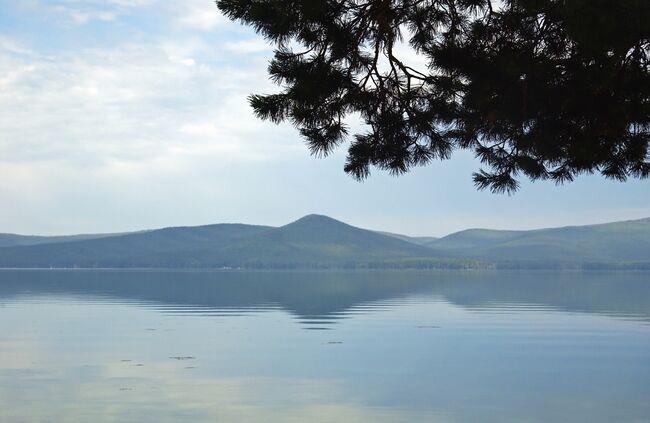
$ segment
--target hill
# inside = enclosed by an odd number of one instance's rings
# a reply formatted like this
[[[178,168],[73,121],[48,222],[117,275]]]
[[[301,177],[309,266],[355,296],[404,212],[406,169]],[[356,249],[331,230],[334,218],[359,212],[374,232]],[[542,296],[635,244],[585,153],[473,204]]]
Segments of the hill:
[[[426,246],[430,246],[430,244],[434,242],[439,238],[428,236],[410,236],[388,232],[376,231],[378,233],[384,235],[393,237],[405,241],[419,245]]]
[[[23,246],[47,244],[71,241],[86,240],[119,235],[121,234],[85,234],[65,236],[43,236],[23,235],[4,233],[0,233],[0,247]]]
[[[232,224],[218,224],[196,227],[177,227],[83,240],[73,239],[62,242],[25,246],[0,248],[0,267],[80,267],[84,268],[103,267],[190,267],[202,257],[242,238],[260,233],[269,229],[270,227]],[[193,253],[200,257],[193,257]]]
[[[211,268],[234,267],[257,268],[304,268],[323,267],[327,268],[376,267],[470,267],[480,265],[472,261],[449,257],[431,248],[417,245],[392,237],[351,226],[325,216],[310,215],[279,228],[237,224],[222,224],[194,227],[169,228],[87,240],[76,240],[38,245],[0,248],[0,267],[69,268],[73,267],[90,268],[104,267],[133,268]]]
[[[103,267],[126,268],[483,268],[487,267],[510,268],[569,268],[650,269],[650,218],[605,224],[521,231],[473,229],[458,232],[441,238],[413,237],[361,229],[325,216],[309,215],[281,227],[234,224],[220,224],[192,227],[175,227],[123,234],[81,235],[57,237],[27,237],[19,235],[0,235],[0,267],[33,268],[98,268]]]
[[[525,231],[504,231],[481,229],[471,229],[452,234],[429,243],[427,245],[454,255],[497,262],[503,267],[525,267],[529,266],[550,267],[575,264],[599,266],[632,265],[650,262],[650,218],[594,225],[576,226]]]
[[[288,264],[300,267],[309,267],[315,264],[327,267],[355,267],[359,264],[366,266],[385,266],[392,264],[398,267],[420,259],[431,262],[448,255],[429,248],[371,231],[358,228],[325,216],[309,215],[287,225],[271,230],[252,239],[248,239],[225,248],[223,253],[231,258],[233,262],[243,257],[255,257],[253,264],[258,263],[264,267],[290,259]]]

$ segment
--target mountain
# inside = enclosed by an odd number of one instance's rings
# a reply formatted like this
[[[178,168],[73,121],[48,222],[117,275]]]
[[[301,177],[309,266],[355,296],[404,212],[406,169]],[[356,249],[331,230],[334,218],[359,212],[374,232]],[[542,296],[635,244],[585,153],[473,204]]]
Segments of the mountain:
[[[233,224],[217,224],[197,227],[176,227],[84,240],[67,240],[63,242],[26,246],[0,248],[0,267],[177,267],[181,266],[190,267],[202,257],[244,237],[256,235],[269,229],[271,227]],[[194,252],[197,257],[191,257]]]
[[[120,234],[88,234],[64,236],[39,236],[23,235],[4,233],[0,233],[0,247],[23,246],[46,244],[63,242],[93,239],[118,235]]]
[[[428,236],[410,236],[399,234],[389,232],[377,231],[375,232],[384,235],[393,237],[405,241],[419,245],[426,246],[436,241],[439,238]]]
[[[0,268],[70,268],[74,267],[89,268],[111,267],[124,268],[405,268],[592,268],[650,269],[650,218],[605,224],[522,231],[506,231],[482,229],[471,229],[451,234],[442,238],[410,237],[361,229],[325,216],[309,215],[281,227],[234,224],[220,224],[192,227],[175,227],[123,234],[83,235],[63,237],[25,237],[18,235],[0,235]]]
[[[446,250],[457,251],[465,249],[474,249],[492,245],[499,242],[505,242],[518,237],[526,233],[526,231],[492,230],[486,229],[468,229],[445,236],[425,243],[424,245],[434,248],[440,248]]]
[[[447,255],[430,248],[413,244],[396,238],[351,226],[326,216],[308,215],[292,223],[269,231],[256,238],[243,240],[224,249],[223,253],[233,261],[241,257],[255,257],[254,261],[263,264],[270,264],[290,258],[291,262],[299,265],[315,263],[321,263],[326,265],[337,264],[346,266],[361,262],[366,263],[383,262],[419,259],[430,259]]]
[[[481,229],[472,229],[454,233],[429,243],[426,245],[454,255],[501,263],[502,267],[527,265],[544,267],[575,263],[586,264],[618,264],[650,263],[650,218],[594,225],[576,226],[525,231],[504,231]]]
[[[222,224],[194,227],[177,227],[85,240],[68,240],[64,242],[37,245],[0,248],[0,267],[44,267],[67,268],[71,267],[94,268],[100,267],[149,268],[211,268],[234,267],[257,268],[304,268],[323,267],[327,268],[354,267],[476,267],[479,263],[462,259],[450,258],[434,249],[351,226],[325,216],[309,215],[280,228],[237,224]]]

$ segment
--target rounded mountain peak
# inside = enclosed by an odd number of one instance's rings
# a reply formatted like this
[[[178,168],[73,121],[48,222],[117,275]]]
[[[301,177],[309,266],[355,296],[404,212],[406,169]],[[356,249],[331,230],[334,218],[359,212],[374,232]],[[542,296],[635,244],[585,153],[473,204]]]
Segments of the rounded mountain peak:
[[[310,214],[305,216],[285,226],[300,224],[328,224],[326,223],[345,224],[342,222],[337,220],[330,217],[324,215],[314,214]]]

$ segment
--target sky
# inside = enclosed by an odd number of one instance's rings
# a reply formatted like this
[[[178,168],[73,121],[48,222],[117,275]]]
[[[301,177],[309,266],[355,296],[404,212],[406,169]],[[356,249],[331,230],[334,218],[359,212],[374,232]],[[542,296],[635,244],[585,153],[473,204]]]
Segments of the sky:
[[[282,225],[310,213],[324,214],[360,227],[417,235],[440,236],[467,228],[523,229],[616,221],[650,216],[650,182],[634,180],[622,184],[595,176],[582,177],[572,184],[557,186],[550,182],[526,182],[513,197],[476,190],[470,175],[481,166],[468,151],[456,153],[451,160],[433,163],[397,178],[377,170],[363,183],[344,174],[345,146],[326,159],[312,158],[296,130],[288,124],[275,125],[255,118],[245,98],[252,93],[272,93],[280,90],[269,81],[265,69],[274,48],[252,31],[221,16],[212,0],[0,0],[0,232],[44,235],[82,233],[117,232],[165,227],[229,222]]]

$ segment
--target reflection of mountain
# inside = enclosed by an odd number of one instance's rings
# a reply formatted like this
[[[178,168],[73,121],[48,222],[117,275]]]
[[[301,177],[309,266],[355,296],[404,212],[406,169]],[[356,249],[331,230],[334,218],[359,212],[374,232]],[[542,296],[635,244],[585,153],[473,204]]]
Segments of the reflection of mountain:
[[[650,320],[650,286],[647,282],[647,274],[637,273],[465,272],[253,272],[170,272],[148,271],[0,271],[0,300],[23,295],[51,295],[105,297],[150,304],[166,308],[180,307],[186,312],[250,310],[273,306],[280,307],[302,319],[332,321],[343,317],[355,307],[371,302],[379,306],[400,298],[424,295],[438,297],[457,305],[471,309],[506,308],[512,306],[536,306],[571,312],[583,312],[645,320]]]

